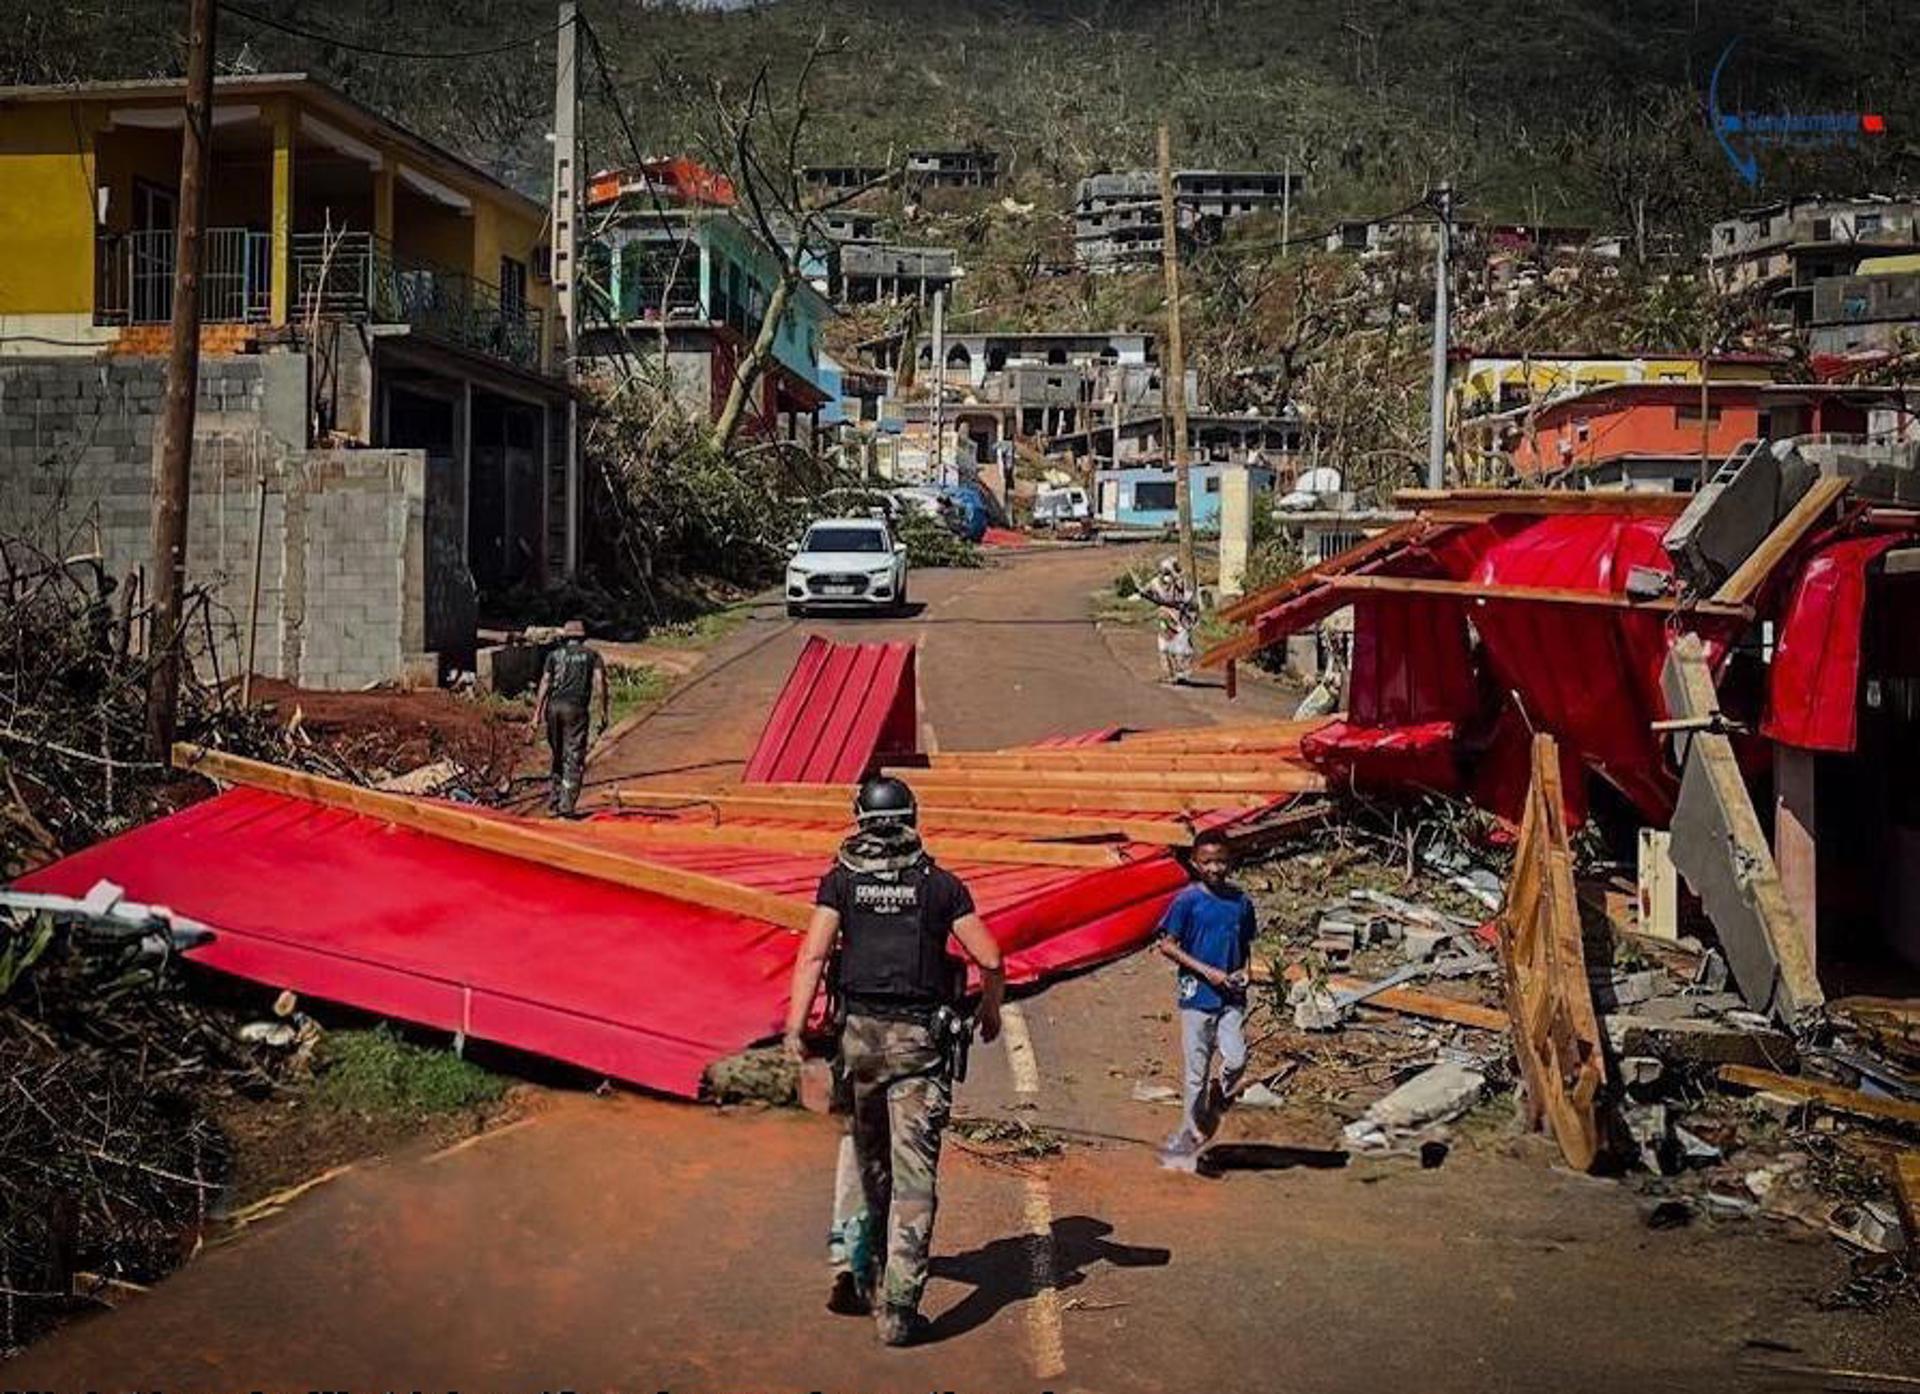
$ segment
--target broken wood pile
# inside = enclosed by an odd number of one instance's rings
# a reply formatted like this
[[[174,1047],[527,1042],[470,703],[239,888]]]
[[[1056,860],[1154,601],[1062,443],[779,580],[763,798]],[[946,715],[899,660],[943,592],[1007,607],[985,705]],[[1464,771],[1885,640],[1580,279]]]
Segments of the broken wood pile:
[[[1196,825],[1228,824],[1250,838],[1273,834],[1273,812],[1296,795],[1321,792],[1326,782],[1300,760],[1300,740],[1323,723],[1302,721],[1129,734],[1099,743],[933,754],[924,765],[886,765],[884,772],[909,782],[921,807],[921,825],[931,852],[953,862],[1096,868],[1118,864],[1142,850],[1190,844]],[[778,846],[830,854],[850,826],[853,785],[744,782],[708,787],[631,783],[614,792],[621,836],[661,845]]]

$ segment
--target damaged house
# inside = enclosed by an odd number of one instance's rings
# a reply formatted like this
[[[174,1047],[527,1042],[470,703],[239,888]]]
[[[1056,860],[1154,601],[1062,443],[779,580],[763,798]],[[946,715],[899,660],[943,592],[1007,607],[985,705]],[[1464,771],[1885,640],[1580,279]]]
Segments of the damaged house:
[[[220,77],[215,90],[189,572],[231,617],[256,612],[257,671],[315,687],[357,687],[471,666],[479,593],[564,577],[574,565],[579,489],[567,462],[568,389],[552,352],[545,207],[314,79],[286,74]],[[169,345],[184,83],[160,79],[0,89],[0,263],[14,272],[0,277],[0,519],[57,556],[94,547],[109,575],[138,591],[149,554],[151,456]],[[202,658],[231,676],[250,647],[237,619]],[[256,560],[261,576],[257,607],[249,604]]]
[[[1344,717],[1306,738],[1302,751],[1335,784],[1426,788],[1467,797],[1513,820],[1526,802],[1534,738],[1552,737],[1567,824],[1671,829],[1671,862],[1701,905],[1748,1005],[1795,1027],[1833,993],[1854,991],[1920,965],[1920,814],[1911,795],[1920,780],[1920,657],[1912,618],[1920,604],[1920,493],[1913,468],[1777,443],[1733,460],[1700,493],[1468,491],[1402,494],[1412,518],[1221,612],[1244,629],[1203,655],[1202,665],[1231,666],[1350,606],[1353,650]]]

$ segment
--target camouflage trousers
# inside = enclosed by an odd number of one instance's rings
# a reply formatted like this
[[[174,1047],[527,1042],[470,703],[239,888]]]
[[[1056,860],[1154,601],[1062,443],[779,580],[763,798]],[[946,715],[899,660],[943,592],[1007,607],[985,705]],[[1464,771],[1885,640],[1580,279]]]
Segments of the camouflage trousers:
[[[841,1055],[852,1089],[852,1138],[872,1232],[886,1246],[877,1296],[888,1308],[916,1310],[925,1286],[937,1203],[937,1172],[942,1135],[950,1114],[952,1087],[945,1060],[927,1024],[849,1014],[841,1038]]]
[[[551,753],[548,803],[550,813],[571,814],[581,791],[590,733],[590,717],[587,708],[569,704],[549,703],[546,714],[547,738]]]

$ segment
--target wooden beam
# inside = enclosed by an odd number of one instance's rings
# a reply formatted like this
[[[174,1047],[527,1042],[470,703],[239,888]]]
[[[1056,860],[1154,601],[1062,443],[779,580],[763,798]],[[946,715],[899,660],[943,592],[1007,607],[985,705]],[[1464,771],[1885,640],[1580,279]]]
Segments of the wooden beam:
[[[941,752],[930,757],[932,771],[1060,771],[1170,773],[1257,773],[1275,758],[1288,759],[1298,755],[1298,745],[1243,752],[1187,753],[1116,749],[1098,754],[1079,750],[1016,752]]]
[[[1328,584],[1337,591],[1439,596],[1482,601],[1550,603],[1625,610],[1702,615],[1751,620],[1751,608],[1742,604],[1727,604],[1716,601],[1693,601],[1666,596],[1641,601],[1623,593],[1567,588],[1495,585],[1425,578],[1369,576],[1334,577]]]
[[[1909,1251],[1920,1250],[1920,1150],[1908,1148],[1900,1151],[1889,1159],[1889,1170],[1907,1234]]]
[[[817,854],[828,858],[838,851],[845,836],[838,830],[726,826],[692,823],[621,821],[597,824],[593,838],[644,846],[727,847]],[[945,861],[1083,868],[1110,868],[1124,861],[1119,849],[1111,844],[1024,841],[1019,839],[929,834],[924,843],[932,855]]]
[[[1747,605],[1787,555],[1848,491],[1850,481],[1836,476],[1824,476],[1818,479],[1716,591],[1714,599],[1718,604]]]
[[[526,824],[471,812],[453,805],[373,790],[179,742],[171,748],[174,766],[225,782],[261,789],[432,834],[445,840],[592,878],[799,930],[805,930],[813,912],[807,903],[709,876],[594,848]]]
[[[1718,1068],[1717,1077],[1721,1082],[1819,1103],[1834,1110],[1869,1119],[1920,1125],[1920,1104],[1869,1094],[1827,1082],[1782,1074],[1749,1066],[1728,1064]]]
[[[1296,746],[1302,738],[1327,725],[1330,718],[1309,718],[1243,725],[1164,729],[1127,735],[1106,747],[1080,747],[1084,751],[1112,748],[1125,752],[1209,753]]]
[[[1220,792],[1269,793],[1323,792],[1325,778],[1312,769],[1276,760],[1266,770],[1241,772],[1178,772],[1024,769],[922,769],[888,768],[883,773],[906,781],[916,790],[963,788],[988,789],[1032,789],[1170,791],[1204,794]]]
[[[1178,819],[1155,820],[1024,811],[948,804],[934,796],[921,798],[921,827],[928,832],[943,830],[997,832],[1027,838],[1086,838],[1119,836],[1136,843],[1172,846],[1190,846],[1193,835],[1190,825]],[[849,825],[849,796],[838,793],[807,796],[746,792],[740,785],[717,791],[630,786],[613,792],[617,806],[637,808],[707,808],[720,823],[744,819],[780,820],[807,823],[828,822],[841,829]]]
[[[1398,547],[1411,544],[1425,531],[1425,524],[1417,519],[1396,524],[1334,556],[1294,574],[1285,580],[1244,597],[1216,612],[1216,619],[1224,623],[1239,623],[1253,618],[1322,583],[1329,578],[1371,561]]]
[[[1373,993],[1357,1006],[1388,1009],[1403,1014],[1438,1020],[1503,1034],[1511,1030],[1508,1014],[1504,1011],[1454,999],[1407,987],[1395,987]],[[1335,992],[1354,992],[1366,989],[1369,985],[1365,980],[1343,975],[1329,975],[1325,984]],[[1254,975],[1255,981],[1272,981],[1272,962],[1256,964]],[[1282,975],[1286,981],[1293,982],[1305,977],[1305,969],[1300,964],[1290,964]]]
[[[1605,1055],[1585,966],[1556,743],[1543,733],[1533,738],[1531,777],[1505,900],[1499,915],[1499,944],[1513,1044],[1525,1082],[1527,1120],[1535,1127],[1549,1125],[1567,1162],[1577,1170],[1590,1171],[1601,1157],[1605,1139],[1599,1104],[1607,1079]]]
[[[1394,505],[1442,516],[1452,513],[1499,515],[1617,514],[1636,517],[1679,517],[1691,499],[1685,494],[1619,490],[1529,490],[1469,489],[1447,490],[1405,489],[1395,492]]]

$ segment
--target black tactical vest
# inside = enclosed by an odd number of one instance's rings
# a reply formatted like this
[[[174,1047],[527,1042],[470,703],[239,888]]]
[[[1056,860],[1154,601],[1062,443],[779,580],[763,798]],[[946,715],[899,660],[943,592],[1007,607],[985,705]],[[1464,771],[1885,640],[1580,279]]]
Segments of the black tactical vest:
[[[933,863],[926,859],[899,873],[854,872],[848,878],[848,905],[841,924],[839,983],[841,998],[854,1010],[917,1012],[955,1000],[957,964],[945,953],[949,926],[929,924],[927,900],[932,890]]]

